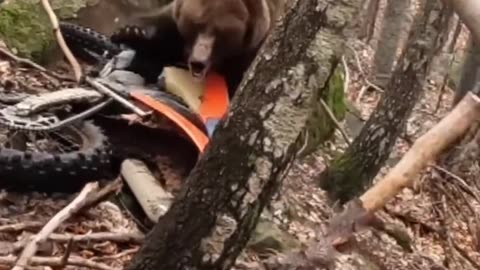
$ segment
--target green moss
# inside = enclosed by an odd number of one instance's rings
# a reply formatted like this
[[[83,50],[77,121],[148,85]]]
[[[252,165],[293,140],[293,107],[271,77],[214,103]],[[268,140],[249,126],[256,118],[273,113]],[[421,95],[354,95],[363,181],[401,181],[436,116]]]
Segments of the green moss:
[[[455,89],[460,85],[460,82],[462,73],[462,69],[464,65],[465,61],[465,57],[458,52],[454,55],[454,59],[451,66],[450,67],[448,75],[449,78],[447,82],[447,85],[452,88]]]
[[[329,82],[329,86],[328,91],[325,92],[323,98],[325,102],[339,121],[344,120],[347,109],[344,99],[345,95],[344,96],[345,91],[344,87],[345,79],[343,68],[340,66],[338,66]]]
[[[315,151],[321,143],[329,139],[333,134],[336,127],[331,118],[325,110],[318,98],[312,104],[313,107],[312,114],[307,121],[307,127],[302,133],[301,138],[303,145],[300,156],[305,156]],[[340,121],[344,119],[346,112],[346,106],[344,100],[344,72],[342,66],[338,65],[328,83],[328,87],[322,93],[321,97],[335,116],[338,121]]]
[[[54,9],[57,16],[62,19],[70,18],[74,17],[77,12],[82,8],[83,8],[87,6],[95,5],[100,1],[98,0],[53,0],[52,2],[51,0],[52,8]]]
[[[362,173],[362,166],[357,166],[360,161],[353,155],[344,154],[332,161],[328,169],[323,172],[320,179],[322,179],[321,186],[324,190],[328,191],[331,197],[343,203],[358,195],[362,187],[359,187],[358,182],[351,179],[357,179]]]
[[[0,38],[6,43],[9,48],[16,50],[17,54],[23,57],[33,58],[34,60],[41,61],[44,54],[54,43],[54,36],[52,32],[52,28],[48,16],[44,10],[40,0],[15,0],[2,5],[0,12]],[[54,0],[52,6],[56,14],[60,19],[71,17],[82,7],[86,6],[86,0],[78,1],[80,0]]]

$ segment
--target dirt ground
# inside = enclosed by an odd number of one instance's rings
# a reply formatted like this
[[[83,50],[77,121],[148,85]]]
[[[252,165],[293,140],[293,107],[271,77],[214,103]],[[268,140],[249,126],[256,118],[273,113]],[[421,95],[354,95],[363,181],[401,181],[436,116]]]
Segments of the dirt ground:
[[[451,269],[480,269],[479,219],[474,215],[464,218],[455,218],[462,215],[462,211],[444,203],[446,194],[439,195],[439,189],[431,183],[441,181],[437,168],[429,167],[418,178],[414,187],[407,188],[386,206],[380,215],[385,222],[403,233],[406,238],[407,245],[401,245],[392,237],[384,233],[369,232],[367,238],[381,237],[381,243],[388,243],[388,246],[376,246],[372,256],[382,261],[386,269],[431,269],[432,264],[444,270],[446,261]],[[71,258],[78,259],[79,263],[70,269],[83,269],[84,259],[89,260],[91,269],[121,269],[138,249],[143,236],[131,218],[112,202],[104,202],[64,222],[52,237],[54,241],[41,245],[37,255],[60,259],[67,250]],[[285,180],[280,196],[271,205],[275,223],[305,244],[324,229],[331,213],[330,207],[326,204],[326,194],[316,185],[316,178],[331,157],[324,151],[319,151],[303,160],[297,161]],[[0,269],[10,269],[2,266],[13,260],[9,254],[20,252],[25,244],[25,240],[40,229],[45,223],[73,199],[74,195],[48,195],[38,193],[20,194],[2,192],[0,196]],[[447,88],[445,92],[433,85],[428,85],[422,98],[418,103],[408,122],[406,137],[413,141],[432,127],[449,111],[454,91]],[[0,85],[36,92],[57,89],[69,84],[61,81],[48,79],[35,69],[20,67],[4,57],[0,57]],[[379,91],[366,92],[359,102],[355,103],[360,90],[365,83],[362,78],[355,57],[347,57],[351,79],[347,94],[366,120],[375,107],[381,95]],[[410,147],[409,142],[399,138],[389,161],[376,180],[381,178],[390,167],[395,164]],[[259,269],[258,263],[260,255],[248,249],[238,261],[238,269]],[[364,70],[369,70],[368,64],[373,54],[370,48],[361,45],[354,46]],[[102,233],[97,240],[75,239],[73,245],[69,246],[69,234],[88,235]],[[340,150],[346,146],[338,133],[335,139],[327,144],[331,149]],[[472,203],[473,213],[480,213],[480,203]],[[445,215],[450,215],[449,223],[445,224]],[[45,265],[54,265],[52,261]]]

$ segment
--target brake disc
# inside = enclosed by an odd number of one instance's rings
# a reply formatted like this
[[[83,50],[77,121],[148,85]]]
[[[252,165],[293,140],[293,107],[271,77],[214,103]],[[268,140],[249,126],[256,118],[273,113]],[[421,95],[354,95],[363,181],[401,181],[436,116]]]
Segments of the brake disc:
[[[39,131],[44,130],[48,130],[52,126],[60,122],[59,118],[53,115],[44,115],[38,114],[31,116],[20,116],[16,115],[14,106],[10,106],[0,110],[0,125],[5,126],[10,129],[23,130]]]

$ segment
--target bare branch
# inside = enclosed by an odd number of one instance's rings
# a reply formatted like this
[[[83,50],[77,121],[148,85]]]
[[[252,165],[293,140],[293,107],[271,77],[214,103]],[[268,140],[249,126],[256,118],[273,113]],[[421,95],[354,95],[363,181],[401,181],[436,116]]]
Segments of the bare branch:
[[[322,98],[320,100],[322,106],[325,110],[330,118],[334,123],[342,135],[347,144],[350,145],[351,143],[351,141],[346,132],[340,124],[339,122],[336,118],[334,114]]]
[[[22,270],[26,268],[30,260],[35,254],[38,248],[39,244],[47,240],[50,234],[59,226],[66,220],[81,210],[84,206],[87,198],[89,194],[90,194],[98,189],[98,182],[93,182],[87,184],[76,198],[53,217],[42,229],[39,233],[35,235],[32,239],[26,246],[22,253],[19,257],[16,263],[14,268],[11,270]]]
[[[72,67],[76,82],[80,82],[82,75],[82,70],[78,62],[68,47],[64,39],[59,27],[59,23],[57,18],[48,0],[42,0],[41,2],[50,19],[58,43],[65,56]]]
[[[418,174],[423,168],[443,151],[447,146],[464,134],[473,122],[480,118],[480,98],[470,92],[452,111],[433,128],[417,140],[396,166],[379,182],[360,197],[366,210],[372,212],[384,206],[387,201],[405,187],[411,185],[414,180],[414,176]]]
[[[123,185],[123,180],[119,177],[114,181],[110,182],[97,192],[93,193],[87,198],[84,206],[83,209],[87,209],[92,207],[100,202],[104,200],[109,196],[114,193],[119,193]]]
[[[120,243],[130,243],[139,244],[143,243],[144,235],[137,233],[118,233],[100,232],[98,233],[93,233],[82,235],[77,235],[55,234],[51,234],[47,239],[57,242],[69,242],[70,238],[74,242],[90,242],[95,241],[99,242],[104,241],[108,241]]]
[[[20,64],[36,69],[48,75],[60,80],[71,80],[71,79],[55,72],[48,70],[44,67],[34,62],[29,59],[20,57],[16,55],[11,52],[6,48],[0,46],[0,54],[1,54]]]
[[[455,11],[458,15],[460,19],[467,27],[470,31],[476,43],[480,45],[480,2],[476,0],[442,0],[451,5]]]
[[[119,269],[111,267],[105,264],[95,262],[75,256],[76,257],[72,257],[68,258],[67,265],[71,265],[79,267],[85,267],[89,269],[106,270],[119,270]],[[62,261],[62,257],[33,257],[29,260],[32,265],[36,266],[43,265],[43,266],[58,267],[64,266]],[[2,256],[0,259],[0,265],[14,265],[16,258],[12,256]]]
[[[0,226],[0,233],[4,233],[21,231],[26,230],[34,230],[42,227],[45,224],[42,222],[34,221],[30,221],[28,222],[24,222],[20,223],[10,224]]]

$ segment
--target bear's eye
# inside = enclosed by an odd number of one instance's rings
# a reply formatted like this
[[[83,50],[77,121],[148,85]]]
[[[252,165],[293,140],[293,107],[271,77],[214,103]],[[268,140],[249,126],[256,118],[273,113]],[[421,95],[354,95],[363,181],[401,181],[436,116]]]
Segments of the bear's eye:
[[[243,33],[241,30],[233,29],[228,29],[230,30],[221,32],[219,31],[216,38],[218,46],[222,48],[223,50],[232,51],[232,52],[240,49],[242,45],[243,37]]]
[[[199,31],[198,29],[198,25],[196,24],[191,20],[187,19],[184,19],[180,21],[179,26],[179,30],[184,39],[188,41],[193,42],[195,39]]]
[[[215,29],[215,33],[220,42],[224,43],[226,46],[234,48],[235,47],[241,46],[245,33],[245,29],[244,25],[241,21],[234,18],[230,18],[228,19],[222,20],[217,23]]]

